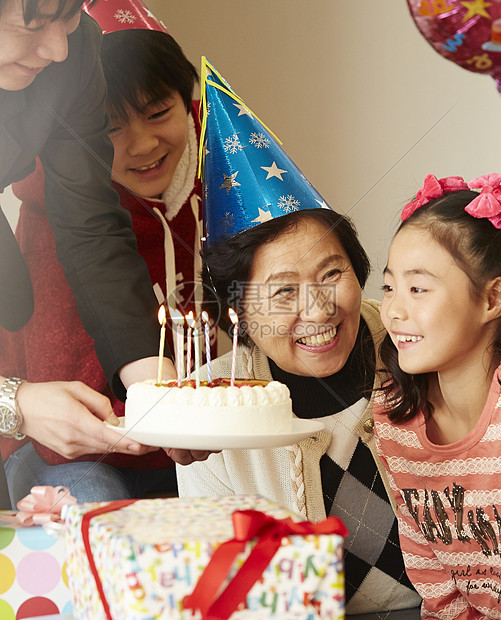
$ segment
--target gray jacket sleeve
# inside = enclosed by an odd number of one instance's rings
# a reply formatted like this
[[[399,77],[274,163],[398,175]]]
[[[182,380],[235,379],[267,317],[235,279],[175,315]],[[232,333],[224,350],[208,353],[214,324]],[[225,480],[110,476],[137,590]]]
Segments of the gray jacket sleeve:
[[[105,111],[106,88],[99,57],[101,35],[95,23],[83,13],[77,38],[71,41],[71,51],[65,67],[65,104],[45,93],[44,104],[52,118],[53,128],[40,154],[45,174],[45,193],[47,214],[55,237],[58,258],[63,265],[66,278],[74,294],[84,327],[94,340],[97,355],[112,387],[119,396],[124,396],[123,387],[116,374],[120,367],[131,361],[158,354],[159,325],[156,318],[158,306],[154,296],[146,264],[136,250],[136,240],[132,231],[129,213],[120,206],[117,195],[110,185],[113,154]],[[46,76],[49,87],[59,68],[55,63],[53,72]]]
[[[34,306],[33,289],[29,273],[13,233],[4,214],[0,209],[0,325],[10,331],[17,331],[28,321],[32,314]]]

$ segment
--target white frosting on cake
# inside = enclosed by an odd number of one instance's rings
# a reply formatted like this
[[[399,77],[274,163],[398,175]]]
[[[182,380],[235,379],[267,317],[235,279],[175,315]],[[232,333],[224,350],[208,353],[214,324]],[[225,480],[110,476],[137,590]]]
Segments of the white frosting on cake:
[[[284,384],[274,381],[255,385],[251,382],[237,381],[235,386],[211,386],[203,385],[198,388],[187,385],[178,387],[175,381],[164,383],[160,386],[153,381],[132,384],[128,389],[125,407],[125,426],[143,432],[154,432],[163,434],[256,435],[290,432],[292,427],[292,404],[288,388]]]

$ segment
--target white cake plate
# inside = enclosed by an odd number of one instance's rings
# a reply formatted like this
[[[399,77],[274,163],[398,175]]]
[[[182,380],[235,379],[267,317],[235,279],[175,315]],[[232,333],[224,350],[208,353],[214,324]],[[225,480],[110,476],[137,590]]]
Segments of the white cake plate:
[[[106,424],[109,428],[142,444],[160,447],[199,450],[207,450],[216,451],[224,449],[255,449],[281,447],[294,444],[324,429],[324,424],[315,420],[299,419],[293,419],[291,432],[262,435],[204,435],[190,434],[184,435],[174,434],[164,435],[153,432],[146,432],[124,427],[124,419],[120,418],[120,426]]]

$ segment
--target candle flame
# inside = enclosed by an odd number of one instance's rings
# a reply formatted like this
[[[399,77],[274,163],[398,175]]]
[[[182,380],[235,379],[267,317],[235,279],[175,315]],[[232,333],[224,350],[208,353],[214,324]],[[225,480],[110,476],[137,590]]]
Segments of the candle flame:
[[[162,326],[165,325],[166,321],[166,312],[164,304],[162,304],[159,309],[158,314],[158,320],[159,322]]]
[[[186,320],[189,327],[194,328],[196,327],[196,322],[194,318],[194,315],[192,311],[190,311],[186,317]]]
[[[172,320],[175,324],[180,324],[184,323],[184,318],[181,312],[169,306],[169,313]]]
[[[203,311],[202,314],[202,320],[206,323],[210,322],[209,321],[209,317],[207,312],[205,311]]]
[[[229,308],[228,311],[229,317],[233,324],[236,324],[238,321],[238,317],[235,311],[231,308]]]

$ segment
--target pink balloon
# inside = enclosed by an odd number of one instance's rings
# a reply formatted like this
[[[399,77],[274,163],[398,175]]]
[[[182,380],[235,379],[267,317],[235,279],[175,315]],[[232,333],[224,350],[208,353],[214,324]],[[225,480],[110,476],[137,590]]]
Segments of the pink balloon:
[[[439,54],[467,70],[492,76],[501,92],[501,0],[407,0],[412,17],[421,33]]]

